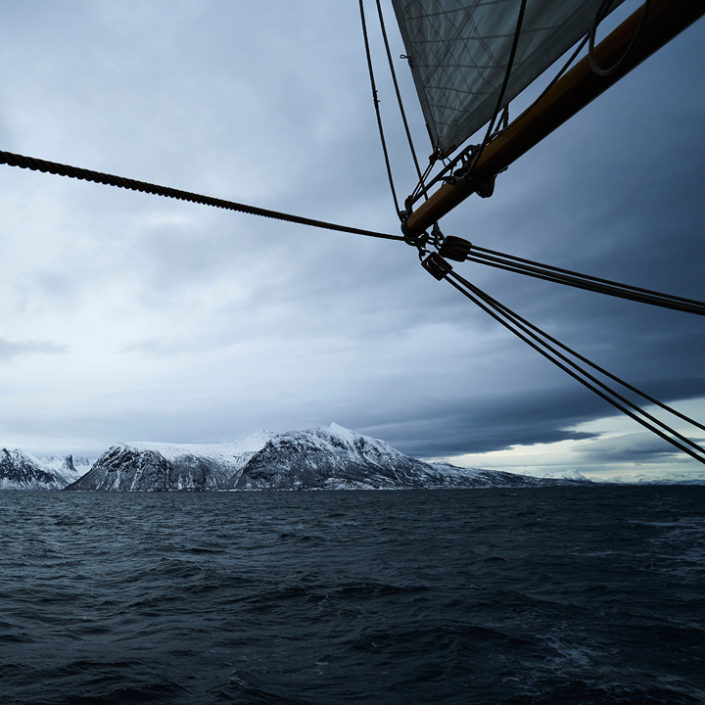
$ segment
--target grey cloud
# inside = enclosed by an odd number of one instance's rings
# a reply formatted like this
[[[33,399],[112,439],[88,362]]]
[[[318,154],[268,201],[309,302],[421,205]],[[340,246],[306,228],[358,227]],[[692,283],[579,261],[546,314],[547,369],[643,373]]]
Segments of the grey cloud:
[[[413,248],[200,208],[81,183],[63,189],[56,213],[65,213],[65,233],[53,217],[43,224],[52,238],[76,236],[87,246],[71,264],[71,272],[36,270],[27,317],[64,301],[89,310],[70,332],[78,347],[97,319],[112,316],[116,337],[131,362],[172,372],[148,395],[126,373],[125,413],[111,413],[86,389],[86,401],[101,418],[82,427],[109,437],[202,440],[236,436],[257,426],[300,427],[333,421],[380,436],[417,456],[499,449],[513,445],[587,438],[570,427],[613,413],[608,406],[559,374],[444,283],[422,271]],[[0,57],[13,57],[0,121],[17,150],[264,206],[388,232],[398,232],[379,147],[354,7],[329,9],[316,2],[224,7],[215,3],[88,3],[64,12],[47,2],[4,7]],[[500,175],[493,199],[470,199],[442,222],[445,233],[469,237],[475,244],[638,285],[702,299],[705,215],[700,194],[705,150],[701,122],[705,100],[696,63],[705,35],[702,22]],[[455,267],[498,299],[597,362],[664,400],[687,399],[703,393],[703,319],[573,290],[471,264]],[[380,90],[399,191],[404,194],[415,184],[401,130],[394,129],[393,92],[380,76]],[[64,351],[50,343],[0,343],[0,357]],[[410,96],[407,102],[421,155],[428,149],[420,112]],[[248,369],[218,352],[231,346],[247,353]],[[232,378],[243,379],[232,399],[222,399],[217,390]],[[281,372],[275,389],[270,369]],[[23,231],[21,217],[9,226]],[[66,381],[79,389],[81,376]],[[295,17],[298,33],[288,31]]]
[[[0,338],[0,359],[9,360],[27,355],[53,355],[65,353],[68,349],[64,346],[50,341],[12,341],[4,338]]]
[[[599,398],[576,385],[572,388],[561,388],[538,391],[517,390],[513,393],[496,394],[461,402],[438,403],[431,407],[420,402],[410,409],[395,414],[384,406],[380,415],[368,414],[357,419],[367,432],[386,438],[410,454],[425,457],[484,452],[504,449],[511,446],[595,438],[600,434],[573,430],[580,424],[620,413]],[[705,378],[687,379],[686,378],[660,379],[652,385],[652,391],[667,403],[705,396]],[[655,446],[665,453],[670,453],[674,450],[654,435]],[[391,423],[387,420],[391,415],[395,420]],[[671,418],[671,423],[677,423],[679,419]]]
[[[608,464],[613,464],[626,462],[645,463],[663,463],[667,461],[674,462],[680,457],[680,452],[661,439],[649,433],[630,433],[614,437],[596,438],[580,446],[578,452],[581,462],[592,463],[598,462]]]

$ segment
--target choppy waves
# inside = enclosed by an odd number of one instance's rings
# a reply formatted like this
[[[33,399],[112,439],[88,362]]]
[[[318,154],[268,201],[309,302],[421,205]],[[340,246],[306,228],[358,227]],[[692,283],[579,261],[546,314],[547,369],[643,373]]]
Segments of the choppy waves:
[[[359,492],[131,495],[0,492],[0,684],[3,704],[225,703],[333,705],[337,703],[545,704],[651,703],[688,704],[704,702],[705,637],[705,488],[588,487],[381,493]]]

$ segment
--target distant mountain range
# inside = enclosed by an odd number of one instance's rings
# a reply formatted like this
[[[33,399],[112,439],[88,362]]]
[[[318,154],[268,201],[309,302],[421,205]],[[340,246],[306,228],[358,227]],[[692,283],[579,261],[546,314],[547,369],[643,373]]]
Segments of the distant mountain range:
[[[119,444],[111,447],[94,462],[77,457],[38,459],[19,450],[0,450],[0,489],[21,489],[127,491],[324,490],[351,489],[389,489],[541,486],[551,484],[586,484],[586,479],[542,479],[498,471],[463,468],[441,463],[427,463],[404,455],[384,441],[358,434],[332,423],[328,428],[280,433],[261,433],[237,443],[214,445],[181,445],[150,443]]]

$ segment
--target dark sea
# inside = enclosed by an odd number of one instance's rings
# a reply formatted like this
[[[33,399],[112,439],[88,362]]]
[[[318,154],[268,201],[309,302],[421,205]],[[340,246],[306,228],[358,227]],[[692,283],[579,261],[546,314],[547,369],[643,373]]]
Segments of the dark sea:
[[[189,704],[238,703],[257,705],[418,704],[500,704],[705,703],[705,487],[597,486],[437,491],[163,494],[0,492],[0,704],[7,705]]]

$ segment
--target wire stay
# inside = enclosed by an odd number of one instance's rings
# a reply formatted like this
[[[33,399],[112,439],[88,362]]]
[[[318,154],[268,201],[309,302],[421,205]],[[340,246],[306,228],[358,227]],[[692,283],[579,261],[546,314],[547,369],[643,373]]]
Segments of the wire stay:
[[[705,464],[705,449],[701,446],[646,410],[610,385],[604,378],[608,378],[633,394],[690,424],[701,431],[705,431],[705,426],[624,381],[557,340],[504,305],[455,272],[444,260],[436,255],[436,262],[431,265],[423,264],[439,279],[446,278],[453,287],[502,325],[554,364],[614,407],[695,460]],[[603,379],[588,371],[588,366],[601,375]],[[435,274],[433,270],[434,266],[438,267]]]
[[[518,273],[561,284],[643,303],[705,316],[705,302],[614,281],[604,278],[581,273],[492,250],[472,245],[466,260]]]

